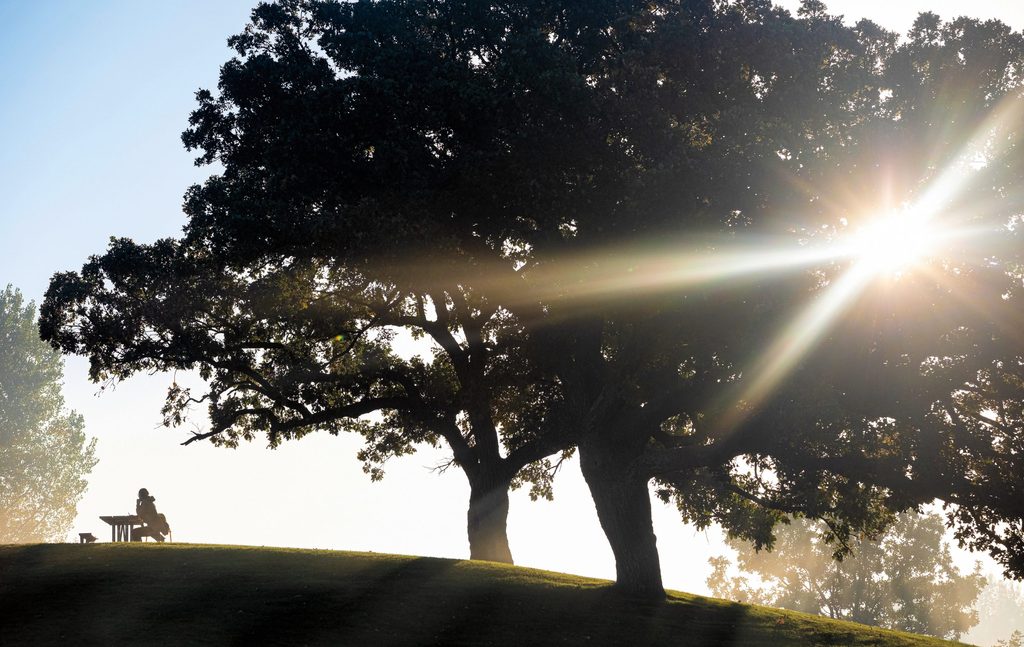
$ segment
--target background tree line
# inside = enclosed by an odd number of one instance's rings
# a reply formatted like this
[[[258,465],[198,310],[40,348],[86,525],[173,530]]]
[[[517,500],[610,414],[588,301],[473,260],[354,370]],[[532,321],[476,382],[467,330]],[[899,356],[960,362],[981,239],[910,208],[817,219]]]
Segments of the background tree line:
[[[735,563],[726,556],[713,557],[710,561],[714,569],[707,582],[713,595],[734,600],[813,613],[838,619],[957,640],[979,621],[975,603],[986,582],[978,572],[963,574],[954,566],[949,549],[942,539],[946,528],[939,514],[920,515],[904,513],[876,540],[857,539],[851,555],[838,562],[834,557],[834,548],[822,540],[827,529],[821,524],[798,518],[780,528],[772,551],[755,551],[749,543],[734,539],[727,542],[736,553]],[[740,571],[735,576],[730,572],[734,565]]]

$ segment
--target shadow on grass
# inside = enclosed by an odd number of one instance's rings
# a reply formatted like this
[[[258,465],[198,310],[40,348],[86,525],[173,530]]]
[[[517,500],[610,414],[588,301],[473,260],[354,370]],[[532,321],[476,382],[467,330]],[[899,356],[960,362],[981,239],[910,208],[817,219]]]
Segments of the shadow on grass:
[[[363,574],[359,581],[347,586],[343,581],[333,586],[280,586],[269,583],[263,590],[263,610],[246,626],[237,628],[239,644],[316,644],[328,642],[341,636],[354,640],[373,642],[374,634],[390,635],[407,633],[401,626],[407,624],[408,608],[410,598],[412,592],[427,593],[432,582],[442,582],[454,562],[417,558],[398,563],[387,569],[377,569]],[[412,629],[424,629],[424,623],[418,621]]]
[[[250,645],[490,645],[516,647],[527,645],[796,645],[811,644],[904,645],[937,643],[916,637],[899,638],[873,630],[790,613],[680,594],[658,604],[624,599],[608,585],[595,580],[489,563],[325,551],[147,544],[0,547],[0,644],[227,644]]]
[[[24,629],[31,640],[24,643],[51,644],[67,643],[84,644],[99,644],[109,635],[119,634],[116,627],[104,627],[102,610],[111,596],[121,599],[120,592],[133,588],[133,578],[119,569],[90,568],[89,563],[96,556],[81,552],[75,555],[54,551],[52,545],[17,546],[17,560],[0,559],[0,601],[5,627],[0,633],[13,644],[20,644],[18,629]],[[92,545],[83,545],[80,550],[89,551]]]

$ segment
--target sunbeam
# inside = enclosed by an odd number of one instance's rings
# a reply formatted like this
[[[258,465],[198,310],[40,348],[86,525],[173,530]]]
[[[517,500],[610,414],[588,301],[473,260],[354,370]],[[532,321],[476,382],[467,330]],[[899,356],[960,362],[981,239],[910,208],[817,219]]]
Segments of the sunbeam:
[[[790,270],[820,263],[834,257],[835,250],[824,244],[796,244],[791,241],[753,241],[746,244],[715,244],[709,241],[705,250],[682,251],[677,247],[658,246],[654,249],[636,249],[623,252],[601,252],[585,258],[563,259],[552,269],[546,269],[527,278],[537,287],[528,294],[542,301],[559,300],[583,301],[600,300],[631,295],[641,291],[676,290],[687,287],[704,286],[768,272]]]
[[[875,267],[869,263],[857,263],[789,323],[755,362],[749,372],[750,378],[736,399],[734,406],[728,408],[717,426],[726,430],[733,428],[759,407],[796,364],[828,330],[836,319],[875,276]]]

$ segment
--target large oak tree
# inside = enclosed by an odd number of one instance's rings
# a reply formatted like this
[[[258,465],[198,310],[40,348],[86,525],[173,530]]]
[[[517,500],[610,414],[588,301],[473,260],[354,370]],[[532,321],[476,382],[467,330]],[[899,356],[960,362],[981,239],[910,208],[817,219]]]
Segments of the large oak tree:
[[[1020,280],[1014,229],[1020,168],[1016,129],[997,119],[1017,95],[1022,39],[1001,24],[921,16],[905,43],[867,21],[848,28],[812,0],[795,17],[763,0],[501,2],[398,0],[347,3],[287,0],[257,8],[246,31],[230,40],[238,55],[222,67],[218,92],[200,91],[184,144],[221,170],[187,193],[184,237],[147,246],[120,239],[78,272],[55,276],[44,309],[44,333],[58,348],[91,356],[93,378],[124,377],[140,370],[198,368],[210,386],[204,395],[172,390],[165,412],[174,423],[193,400],[209,403],[212,439],[230,444],[266,432],[272,445],[317,429],[362,432],[368,469],[423,442],[446,442],[470,483],[469,533],[472,557],[511,560],[504,531],[509,487],[529,481],[538,495],[550,494],[551,455],[576,449],[616,560],[618,584],[631,594],[663,594],[647,489],[653,477],[686,518],[770,545],[772,526],[785,512],[826,519],[840,545],[856,530],[876,530],[897,511],[942,497],[964,542],[993,551],[1012,572],[1024,573],[1020,501],[1009,476],[1020,467],[1016,389],[1021,368],[1013,327]],[[923,202],[930,212],[954,213],[962,226],[1001,232],[997,239],[956,239],[930,273],[908,272],[887,289],[841,241],[876,212]],[[799,330],[804,355],[775,340],[790,319],[834,301],[838,306],[813,329]],[[410,359],[395,352],[400,328],[432,341],[433,357]],[[949,181],[949,167],[975,180],[937,198],[931,187]]]

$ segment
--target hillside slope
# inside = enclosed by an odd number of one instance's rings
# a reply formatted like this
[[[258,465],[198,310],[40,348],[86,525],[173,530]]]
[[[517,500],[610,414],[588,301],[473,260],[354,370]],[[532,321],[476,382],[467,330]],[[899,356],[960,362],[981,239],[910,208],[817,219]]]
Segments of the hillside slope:
[[[346,645],[476,645],[523,646],[537,644],[621,645],[939,645],[945,642],[785,611],[742,605],[675,592],[665,604],[631,604],[614,597],[605,581],[490,563],[360,553],[221,546],[137,544],[0,546],[0,644],[323,644]]]

